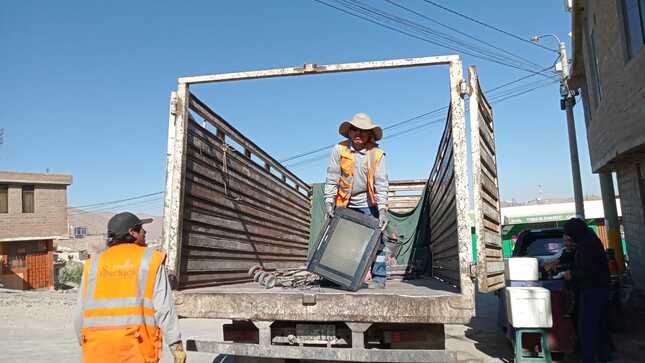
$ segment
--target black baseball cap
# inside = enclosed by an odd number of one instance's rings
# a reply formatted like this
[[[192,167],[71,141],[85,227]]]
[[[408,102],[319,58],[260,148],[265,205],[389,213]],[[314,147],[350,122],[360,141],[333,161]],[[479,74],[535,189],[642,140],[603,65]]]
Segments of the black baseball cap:
[[[152,222],[152,218],[144,219],[140,219],[132,213],[128,212],[123,212],[113,216],[109,221],[107,226],[108,232],[108,236],[121,237],[127,235],[130,228],[134,228],[138,226]]]

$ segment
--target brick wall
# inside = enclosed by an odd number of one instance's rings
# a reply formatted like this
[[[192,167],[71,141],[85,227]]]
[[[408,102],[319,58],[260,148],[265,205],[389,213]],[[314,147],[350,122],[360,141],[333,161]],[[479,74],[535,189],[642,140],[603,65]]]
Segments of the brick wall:
[[[628,60],[621,4],[620,0],[611,1],[603,0],[588,0],[584,12],[583,50],[589,102],[589,116],[587,133],[592,169],[597,172],[616,157],[632,149],[645,145],[645,71],[645,48]],[[590,32],[593,28],[599,65],[598,69],[603,91],[602,101],[597,102],[598,96],[594,83],[590,42]]]
[[[631,272],[636,285],[641,288],[645,288],[645,212],[642,204],[636,163],[627,163],[618,165],[617,171],[619,192],[620,193],[625,239],[627,241]],[[641,175],[645,178],[645,159],[640,161],[641,169]]]
[[[0,213],[0,239],[15,238],[40,237],[62,236],[67,234],[67,194],[65,185],[48,185],[36,184],[34,190],[34,196],[35,206],[34,213],[22,213],[22,185],[10,184],[8,197],[9,201],[8,213]]]

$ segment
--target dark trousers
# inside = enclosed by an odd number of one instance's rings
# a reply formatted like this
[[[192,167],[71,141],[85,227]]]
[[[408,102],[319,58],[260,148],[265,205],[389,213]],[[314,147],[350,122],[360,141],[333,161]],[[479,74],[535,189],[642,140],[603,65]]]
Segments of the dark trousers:
[[[373,281],[378,282],[384,283],[387,279],[387,268],[386,255],[384,249],[379,249],[377,253],[375,261],[373,262],[371,272]],[[364,214],[370,215],[376,218],[379,218],[379,212],[377,208],[373,207],[369,207],[367,208],[352,208],[353,210],[358,211]]]
[[[608,292],[607,288],[580,289],[580,298],[577,318],[578,322],[578,330],[580,346],[580,351],[583,363],[605,362],[608,360],[609,346],[609,337],[607,316]]]

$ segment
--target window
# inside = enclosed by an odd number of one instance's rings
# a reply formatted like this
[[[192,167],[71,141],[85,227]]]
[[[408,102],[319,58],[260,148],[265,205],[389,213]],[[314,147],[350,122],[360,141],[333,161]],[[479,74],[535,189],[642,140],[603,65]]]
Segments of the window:
[[[0,185],[0,213],[8,213],[8,185]]]
[[[643,219],[643,223],[645,223],[645,177],[644,179],[645,171],[645,164],[636,164],[636,168],[638,188],[640,198],[641,208],[641,214]]]
[[[622,0],[623,18],[627,47],[627,53],[628,59],[630,59],[639,52],[645,43],[645,0]]]
[[[22,185],[22,213],[34,213],[35,209],[34,186]]]
[[[596,31],[595,33],[596,17],[594,13],[593,18],[593,25],[590,27],[591,29],[589,36],[591,57],[592,61],[591,63],[592,79],[593,84],[595,93],[595,106],[597,107],[600,103],[603,97],[602,84],[600,77],[599,70],[599,63],[596,42]]]
[[[21,269],[26,268],[26,258],[27,252],[25,247],[17,246],[11,246],[9,250],[8,259],[8,267],[10,270]]]

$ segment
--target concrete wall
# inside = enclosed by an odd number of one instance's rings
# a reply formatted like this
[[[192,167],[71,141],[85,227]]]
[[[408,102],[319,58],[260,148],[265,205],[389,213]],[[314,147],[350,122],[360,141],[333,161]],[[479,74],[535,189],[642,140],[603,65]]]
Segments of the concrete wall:
[[[50,185],[34,184],[34,196],[35,206],[34,213],[22,213],[22,186],[19,184],[9,184],[8,197],[8,213],[0,213],[0,240],[37,238],[59,236],[67,235],[67,198],[66,185]]]
[[[592,169],[596,172],[604,168],[615,168],[609,164],[626,156],[626,152],[639,148],[645,148],[645,46],[638,53],[628,60],[621,1],[589,0],[584,2],[583,16],[580,23],[583,27],[582,38],[582,54],[584,58],[588,97],[588,121],[587,133]],[[593,74],[593,60],[590,44],[590,33],[593,29],[598,59],[598,69],[603,92],[601,101],[596,91]]]
[[[645,213],[642,203],[642,197],[641,193],[644,192],[639,185],[642,181],[639,182],[637,170],[637,163],[620,164],[617,171],[619,191],[621,198],[625,239],[628,245],[628,251],[630,263],[630,268],[635,284],[641,288],[645,288]],[[645,159],[639,161],[641,172],[641,177],[645,177]]]

